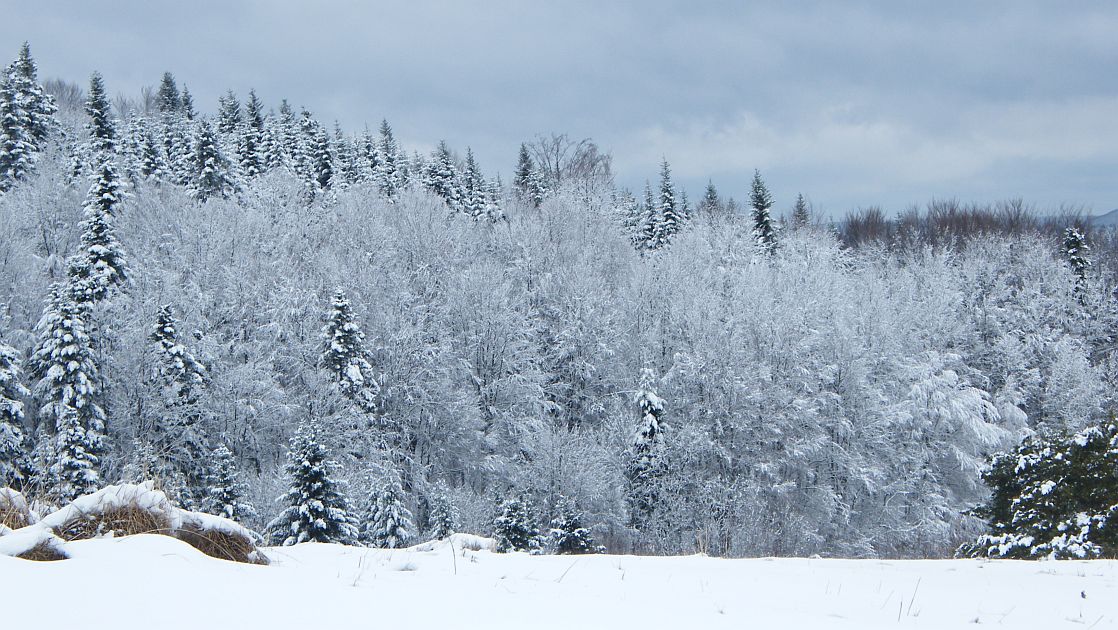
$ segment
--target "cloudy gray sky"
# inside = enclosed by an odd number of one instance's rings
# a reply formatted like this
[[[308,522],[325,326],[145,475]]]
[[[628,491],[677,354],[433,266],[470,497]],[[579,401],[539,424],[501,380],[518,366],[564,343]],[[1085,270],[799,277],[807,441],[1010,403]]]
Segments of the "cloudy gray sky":
[[[665,156],[694,199],[710,177],[723,193],[744,198],[753,168],[760,168],[783,209],[800,190],[825,212],[839,214],[857,206],[880,205],[890,212],[934,197],[981,201],[1022,197],[1045,209],[1067,202],[1101,213],[1118,206],[1118,2],[965,1],[721,2],[646,0],[642,2],[382,1],[230,1],[5,2],[0,12],[0,42],[13,58],[22,39],[30,41],[42,75],[84,82],[92,70],[101,70],[112,92],[136,93],[168,69],[189,86],[199,106],[213,111],[218,93],[229,87],[243,95],[251,86],[272,107],[283,97],[351,130],[387,118],[408,148],[427,149],[444,137],[456,150],[472,146],[487,171],[511,172],[520,141],[548,131],[592,138],[612,153],[619,183],[635,188],[656,177],[658,162]]]

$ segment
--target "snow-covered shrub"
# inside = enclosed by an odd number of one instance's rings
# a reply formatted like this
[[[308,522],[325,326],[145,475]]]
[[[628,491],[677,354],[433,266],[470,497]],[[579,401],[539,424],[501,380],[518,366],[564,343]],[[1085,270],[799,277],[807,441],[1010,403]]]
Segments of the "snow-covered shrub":
[[[0,488],[0,536],[4,527],[14,530],[33,524],[37,519],[24,496],[20,493],[10,488]]]
[[[140,484],[125,484],[110,486],[76,499],[68,505],[42,519],[39,524],[54,531],[58,536],[67,541],[85,539],[103,536],[123,536],[150,533],[171,534],[178,522],[178,511],[163,492],[154,489],[154,483],[150,481]]]
[[[958,554],[972,557],[1077,559],[1118,557],[1118,424],[1110,423],[1088,428],[1071,436],[1035,436],[1027,439],[1016,451],[995,456],[982,477],[993,490],[993,496],[975,512],[989,520],[991,531],[959,549]]]
[[[539,533],[528,497],[524,496],[518,496],[509,499],[502,503],[499,513],[494,522],[494,537],[497,541],[497,551],[502,553],[514,551],[521,551],[538,552],[541,546]]]
[[[583,514],[570,498],[562,497],[556,507],[557,514],[551,523],[550,531],[551,541],[556,554],[580,554],[605,553],[605,548],[596,544],[589,530],[583,526]]]
[[[256,548],[256,540],[260,537],[231,519],[204,513],[179,510],[179,523],[173,535],[210,557],[244,563],[265,565],[269,563],[267,557]]]

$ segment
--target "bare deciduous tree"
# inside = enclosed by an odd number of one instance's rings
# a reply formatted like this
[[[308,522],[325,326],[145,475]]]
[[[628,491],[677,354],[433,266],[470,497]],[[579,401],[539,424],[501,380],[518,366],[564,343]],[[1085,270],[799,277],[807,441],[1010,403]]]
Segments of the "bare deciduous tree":
[[[547,136],[539,135],[527,145],[546,182],[551,188],[556,188],[568,181],[612,181],[612,155],[601,151],[591,138],[574,141],[566,134],[551,133]]]

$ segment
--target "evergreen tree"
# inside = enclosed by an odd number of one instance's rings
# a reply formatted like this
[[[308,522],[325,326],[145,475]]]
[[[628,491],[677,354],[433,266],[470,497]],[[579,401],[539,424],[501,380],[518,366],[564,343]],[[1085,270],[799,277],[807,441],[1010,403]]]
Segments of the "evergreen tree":
[[[312,422],[299,428],[292,441],[285,470],[290,482],[290,489],[279,499],[286,507],[267,527],[275,544],[286,546],[307,542],[354,544],[358,537],[358,531],[339,482],[332,478],[339,468],[338,463],[328,460],[325,447],[320,443],[318,426]]]
[[[543,201],[543,180],[529,152],[526,144],[522,143],[520,147],[517,166],[514,177],[513,183],[517,198],[524,202],[529,203],[537,209]]]
[[[772,198],[760,175],[759,171],[755,171],[751,187],[751,205],[753,209],[753,235],[758,245],[763,251],[770,253],[774,251],[776,246],[776,233],[770,213],[773,202]]]
[[[39,339],[31,358],[31,375],[38,380],[33,393],[40,404],[39,414],[41,433],[53,432],[59,436],[56,447],[56,458],[50,469],[52,476],[62,484],[60,491],[63,498],[71,498],[89,490],[96,483],[98,458],[102,450],[102,436],[105,430],[105,414],[99,404],[100,391],[98,370],[91,341],[86,332],[82,309],[71,299],[69,291],[56,284],[52,288],[37,329]]]
[[[316,190],[321,191],[329,190],[335,178],[333,153],[328,135],[325,129],[316,122],[309,150],[309,163],[311,180]]]
[[[706,214],[713,215],[721,212],[722,206],[716,187],[709,180],[702,199],[699,205],[699,209]]]
[[[660,230],[663,223],[654,199],[650,183],[646,181],[643,204],[638,206],[638,216],[636,220],[639,227],[633,240],[637,250],[643,253],[657,249],[661,245]]]
[[[225,96],[219,96],[219,106],[217,128],[217,132],[221,135],[223,139],[230,138],[236,135],[242,123],[241,112],[241,104],[232,90],[228,90]]]
[[[28,42],[24,42],[14,65],[16,72],[9,80],[14,81],[13,89],[25,105],[30,118],[28,130],[37,150],[42,150],[46,138],[61,127],[55,117],[57,110],[53,97],[48,94],[38,82],[36,65],[31,56]]]
[[[32,117],[25,101],[19,93],[17,80],[18,74],[14,65],[8,68],[0,79],[0,193],[6,192],[19,182],[26,180],[35,171],[36,153],[36,145],[31,133]]]
[[[414,539],[414,526],[411,513],[403,502],[403,492],[398,481],[394,479],[387,479],[375,489],[371,498],[369,512],[363,538],[372,547],[392,549],[407,547]]]
[[[797,197],[792,213],[792,226],[797,229],[805,228],[810,222],[810,212],[808,208],[807,203],[803,195],[799,194]]]
[[[503,553],[518,551],[525,551],[534,552],[540,549],[540,538],[538,528],[535,524],[530,501],[527,495],[520,495],[509,499],[501,503],[498,514],[494,522],[494,537],[497,542],[497,551]]]
[[[373,412],[376,408],[378,386],[364,345],[364,334],[356,321],[348,298],[344,290],[340,287],[335,290],[322,334],[323,340],[322,365],[329,373],[343,395],[365,412]]]
[[[70,405],[64,405],[60,410],[56,436],[55,459],[50,471],[52,479],[58,484],[53,493],[61,502],[68,503],[79,497],[96,491],[100,483],[99,466],[100,462],[99,453],[103,450],[100,436],[83,423],[79,411]]]
[[[96,303],[108,298],[112,291],[123,287],[130,277],[126,254],[116,237],[113,223],[121,198],[121,187],[111,161],[106,161],[100,167],[100,175],[89,188],[81,225],[82,231],[80,251],[68,261],[68,271],[71,281],[71,290],[74,300],[81,304]]]
[[[182,98],[173,75],[169,72],[164,72],[162,79],[156,98],[159,111],[165,115],[175,115],[179,113],[182,108]]]
[[[30,464],[23,432],[23,424],[24,416],[22,399],[30,396],[30,392],[20,382],[20,366],[18,353],[11,347],[0,343],[0,487],[20,487],[27,479]]]
[[[399,169],[400,157],[400,152],[391,128],[385,119],[381,121],[380,132],[379,162],[376,176],[381,193],[390,200],[395,200],[403,183],[403,179]]]
[[[239,478],[236,463],[232,452],[222,444],[214,450],[210,457],[207,481],[208,487],[203,507],[206,512],[227,518],[241,523],[245,523],[258,516],[255,508],[244,499],[248,487]]]
[[[1091,264],[1088,255],[1089,249],[1084,236],[1079,230],[1073,227],[1065,228],[1063,246],[1063,254],[1075,277],[1076,283],[1076,291],[1082,295],[1086,288],[1087,276]]]
[[[631,448],[626,473],[628,487],[627,491],[631,523],[639,529],[646,523],[657,507],[660,500],[660,480],[664,472],[662,419],[665,411],[664,402],[656,393],[654,373],[649,369],[643,369],[641,375],[640,384],[636,399],[641,418],[639,427]]]
[[[1057,559],[1118,558],[1118,424],[1109,422],[1088,428],[1074,435],[1035,435],[1027,439],[1016,451],[995,456],[982,477],[993,492],[988,501],[974,512],[989,521],[990,532],[960,549],[958,555],[1026,559],[1052,558]]]
[[[577,508],[573,500],[566,497],[561,497],[556,505],[556,515],[550,526],[551,541],[557,554],[566,555],[604,553],[604,549],[596,544],[589,530],[583,526],[583,514]]]
[[[444,493],[439,492],[430,497],[429,527],[427,534],[428,538],[434,540],[443,540],[456,532],[459,526],[459,516],[453,504]]]
[[[254,177],[260,174],[265,168],[264,162],[261,157],[264,132],[264,126],[263,105],[256,95],[254,90],[250,90],[249,97],[245,107],[246,122],[239,146],[239,153],[240,167],[245,177]]]
[[[501,207],[502,193],[500,179],[498,178],[489,181],[486,187],[484,197],[485,202],[483,212],[484,216],[491,222],[496,222],[506,218]]]
[[[463,178],[461,210],[469,216],[478,219],[485,215],[486,199],[486,187],[482,174],[471,149],[467,147],[466,168]]]
[[[142,134],[138,168],[139,174],[145,179],[156,182],[162,181],[170,176],[167,163],[160,151],[160,147],[152,130],[148,127]]]
[[[664,160],[661,167],[660,180],[660,188],[658,204],[658,212],[659,224],[656,228],[656,248],[664,247],[669,244],[671,240],[682,228],[683,219],[675,197],[674,187],[671,180],[670,168],[668,162]]]
[[[444,200],[452,210],[456,211],[460,208],[462,201],[462,194],[458,183],[459,175],[450,151],[445,141],[441,141],[426,169],[424,183],[426,187]]]
[[[202,121],[199,126],[198,136],[193,153],[193,176],[191,186],[191,193],[194,198],[203,202],[212,197],[227,198],[239,191],[235,180],[230,163],[220,148],[208,121]]]
[[[86,126],[90,136],[90,150],[95,161],[93,167],[98,167],[101,163],[110,159],[114,155],[116,148],[117,135],[115,123],[112,117],[111,108],[100,72],[95,72],[91,75],[89,91],[85,105],[85,110],[90,119]]]
[[[181,113],[184,119],[188,121],[194,120],[196,113],[194,106],[192,97],[186,85],[184,84],[182,89],[181,98]]]

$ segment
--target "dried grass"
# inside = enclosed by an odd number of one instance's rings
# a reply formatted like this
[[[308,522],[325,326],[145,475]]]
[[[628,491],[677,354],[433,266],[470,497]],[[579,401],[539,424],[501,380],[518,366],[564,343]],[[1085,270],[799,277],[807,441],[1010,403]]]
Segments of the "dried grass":
[[[0,524],[12,530],[16,530],[27,526],[33,523],[33,519],[27,504],[21,494],[9,488],[0,488]]]
[[[126,505],[103,510],[95,513],[83,514],[66,522],[54,530],[55,534],[67,542],[77,540],[89,539],[101,536],[112,535],[116,537],[143,534],[161,534],[170,535],[172,531],[172,524],[168,515],[162,512],[149,510],[135,505]]]
[[[269,561],[257,548],[253,540],[241,534],[228,531],[206,529],[196,524],[188,522],[174,532],[175,537],[190,545],[207,556],[230,561],[253,564],[268,565]]]
[[[26,560],[42,562],[59,561],[68,559],[70,557],[56,544],[52,544],[51,541],[43,541],[31,549],[20,554],[14,557]]]

